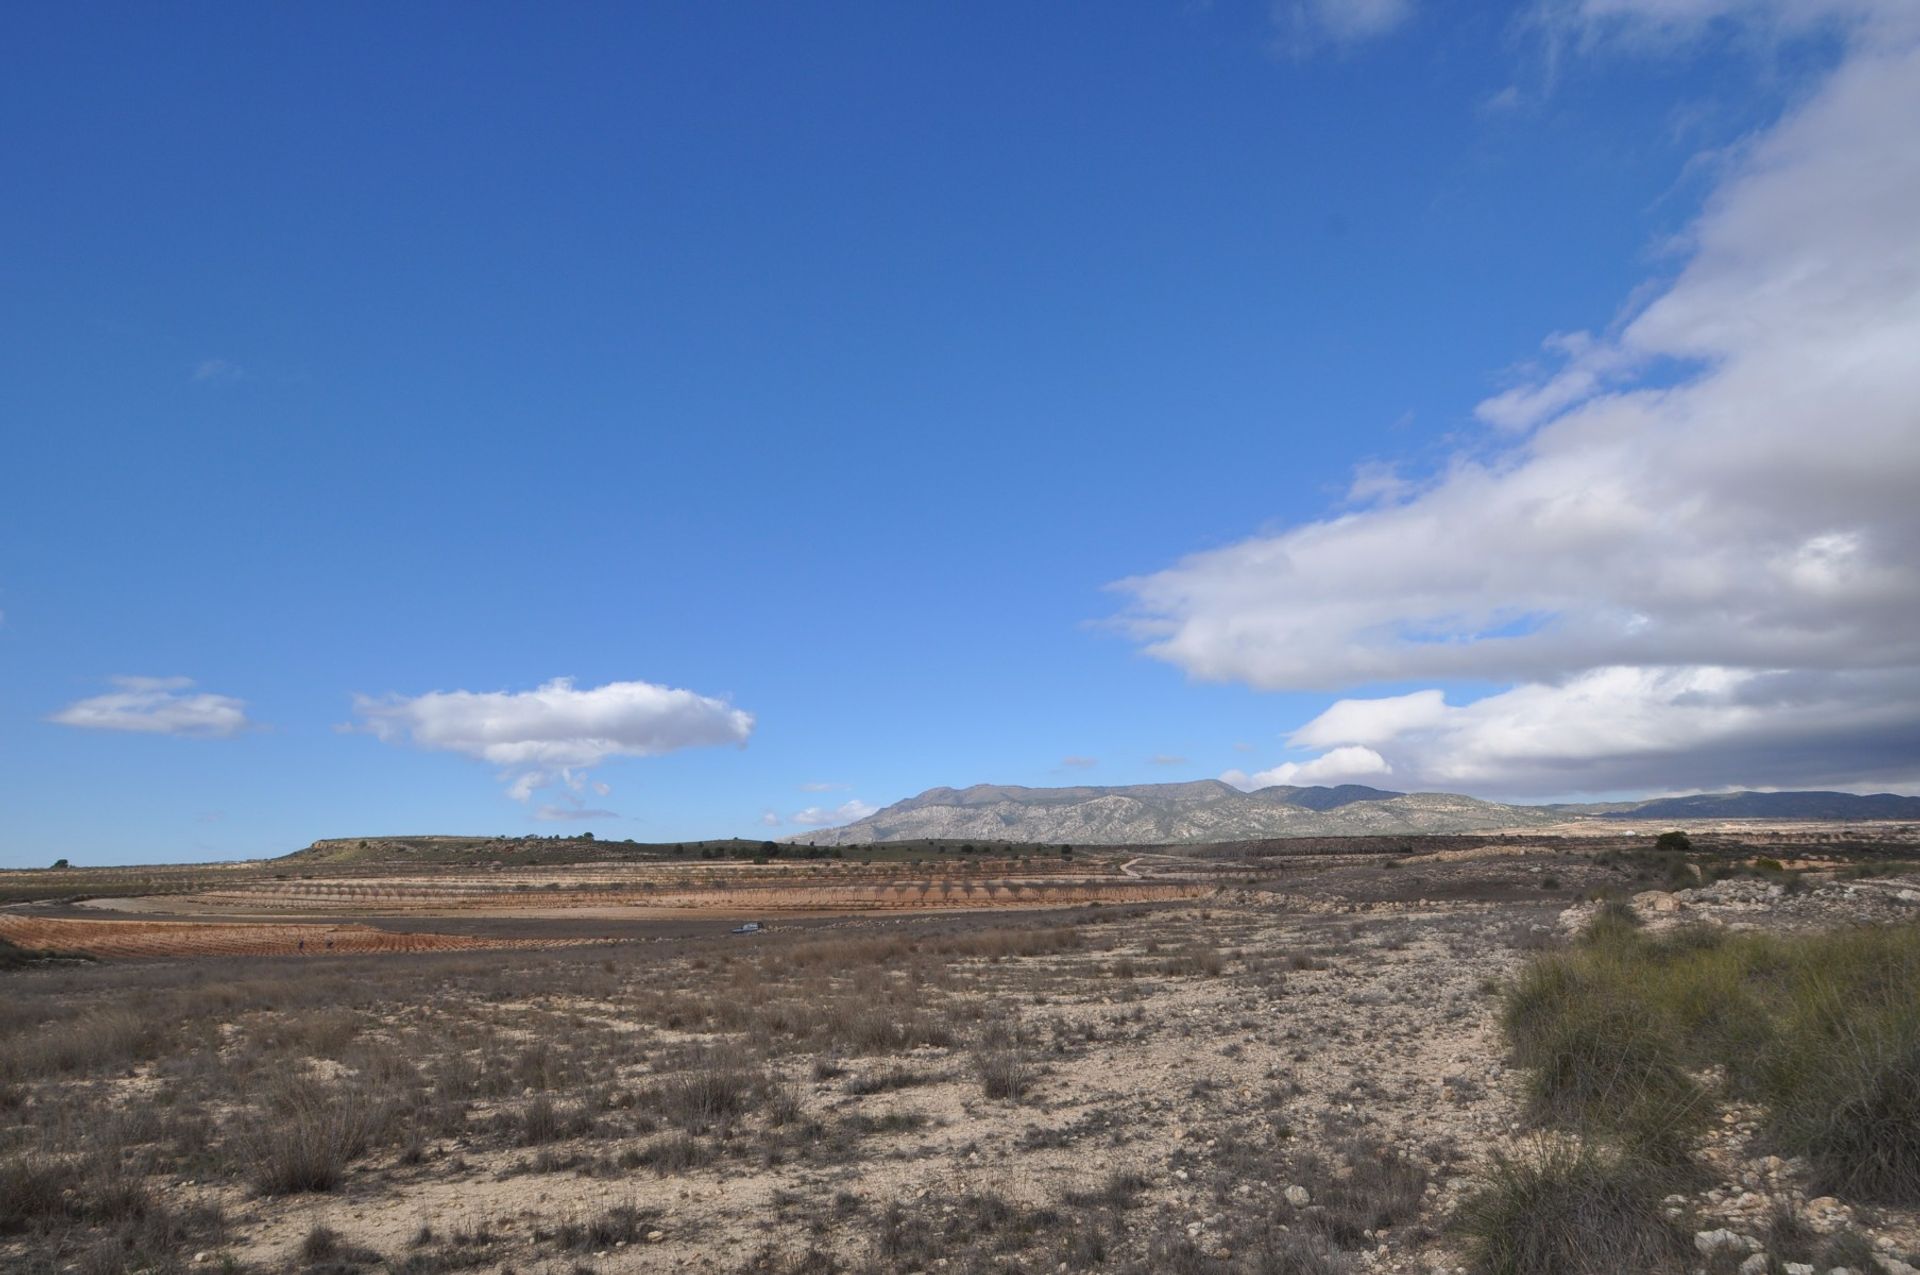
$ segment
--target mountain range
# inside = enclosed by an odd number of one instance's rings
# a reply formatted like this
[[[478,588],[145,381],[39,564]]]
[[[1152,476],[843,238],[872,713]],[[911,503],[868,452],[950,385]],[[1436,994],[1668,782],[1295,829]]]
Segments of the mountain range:
[[[1669,821],[1719,819],[1920,819],[1920,797],[1814,792],[1727,792],[1629,802],[1545,805],[1503,804],[1445,792],[1405,793],[1351,784],[1331,787],[1278,785],[1245,792],[1218,779],[1178,783],[1044,788],[981,784],[962,789],[935,787],[845,826],[800,833],[786,840],[831,846],[922,839],[1082,844],[1153,844],[1315,836],[1448,834],[1533,829],[1583,819]]]

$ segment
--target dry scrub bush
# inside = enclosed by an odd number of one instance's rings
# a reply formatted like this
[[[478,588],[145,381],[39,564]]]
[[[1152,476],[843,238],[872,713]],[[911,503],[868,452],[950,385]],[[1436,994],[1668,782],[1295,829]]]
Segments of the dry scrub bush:
[[[1430,1174],[1423,1166],[1396,1150],[1364,1136],[1349,1139],[1335,1151],[1338,1164],[1314,1152],[1303,1157],[1298,1168],[1299,1175],[1311,1184],[1312,1199],[1318,1210],[1306,1219],[1334,1243],[1345,1248],[1364,1247],[1368,1232],[1405,1225],[1419,1216]]]
[[[1543,1142],[1521,1157],[1498,1157],[1485,1185],[1463,1203],[1454,1223],[1467,1239],[1480,1275],[1615,1275],[1627,1271],[1656,1273],[1680,1270],[1685,1251],[1678,1233],[1662,1214],[1661,1200],[1669,1179],[1665,1168],[1630,1153],[1602,1151],[1584,1143]]]
[[[617,1205],[585,1220],[566,1222],[557,1228],[553,1237],[559,1248],[577,1251],[606,1249],[621,1244],[628,1244],[643,1237],[658,1219],[659,1211],[628,1205]]]
[[[766,1074],[725,1053],[709,1051],[699,1056],[685,1071],[658,1084],[643,1097],[646,1104],[668,1122],[692,1135],[728,1127],[756,1106],[767,1093]]]
[[[10,1035],[0,1046],[0,1080],[13,1081],[68,1075],[89,1075],[154,1057],[164,1037],[161,1021],[129,1008],[103,1007],[64,1022],[45,1023],[33,1030]]]
[[[330,1191],[340,1183],[349,1164],[363,1154],[386,1132],[396,1112],[387,1098],[356,1086],[329,1086],[302,1080],[283,1084],[271,1099],[268,1111],[260,1113],[242,1129],[238,1141],[255,1189],[267,1195]]]
[[[974,1067],[980,1081],[983,1094],[990,1099],[1018,1102],[1024,1099],[1037,1081],[1038,1071],[1022,1050],[1015,1048],[981,1050],[974,1055]]]

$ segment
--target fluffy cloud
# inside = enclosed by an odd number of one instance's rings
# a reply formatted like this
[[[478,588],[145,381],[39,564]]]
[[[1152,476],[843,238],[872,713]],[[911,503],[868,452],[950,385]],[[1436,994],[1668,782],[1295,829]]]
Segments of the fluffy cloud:
[[[191,690],[195,683],[190,678],[119,676],[110,679],[116,690],[100,695],[82,699],[50,716],[51,722],[82,728],[208,738],[229,737],[249,727],[243,699]]]
[[[1381,755],[1369,748],[1360,746],[1337,747],[1310,761],[1298,763],[1290,762],[1250,775],[1237,769],[1227,771],[1220,776],[1222,781],[1249,791],[1277,785],[1300,786],[1327,785],[1369,781],[1391,774],[1393,769]]]
[[[746,743],[755,722],[752,715],[713,697],[637,681],[615,682],[591,689],[576,689],[571,679],[559,678],[526,692],[433,692],[414,697],[355,697],[355,709],[365,729],[382,740],[459,753],[500,766],[512,797],[526,801],[536,790],[559,781],[577,790],[585,782],[577,772],[617,756],[653,756],[691,747]]]
[[[1753,0],[1592,0],[1565,8],[1590,27],[1658,34],[1728,14],[1784,23],[1796,14],[1847,24],[1847,56],[1804,103],[1744,149],[1691,227],[1680,269],[1608,335],[1551,338],[1555,368],[1480,405],[1506,438],[1398,499],[1200,554],[1120,585],[1134,600],[1129,622],[1151,652],[1204,678],[1274,689],[1338,689],[1381,682],[1470,679],[1510,688],[1471,705],[1449,706],[1438,691],[1339,704],[1294,737],[1297,745],[1374,747],[1402,775],[1548,791],[1864,778],[1900,770],[1920,732],[1920,511],[1920,249],[1920,156],[1910,122],[1920,118],[1920,5],[1859,0],[1789,6]]]
[[[791,814],[788,821],[801,827],[825,827],[853,822],[876,813],[877,807],[856,798],[848,801],[835,808],[810,807]]]
[[[1436,692],[1434,714],[1375,720],[1340,711],[1370,701],[1343,701],[1295,734],[1323,744],[1348,737],[1347,725],[1360,722],[1366,735],[1422,786],[1528,795],[1651,789],[1678,791],[1736,787],[1910,787],[1920,782],[1920,676],[1910,671],[1768,672],[1712,667],[1665,669],[1617,667],[1586,672],[1556,684],[1524,684],[1466,705],[1445,705]],[[1332,748],[1326,759],[1354,749],[1349,745]]]

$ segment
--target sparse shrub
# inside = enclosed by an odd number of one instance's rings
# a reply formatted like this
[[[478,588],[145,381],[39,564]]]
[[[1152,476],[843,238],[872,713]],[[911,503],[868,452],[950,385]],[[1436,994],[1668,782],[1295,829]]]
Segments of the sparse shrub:
[[[299,1256],[306,1262],[320,1266],[329,1271],[351,1270],[363,1265],[377,1263],[381,1260],[379,1254],[362,1246],[352,1244],[339,1233],[322,1223],[316,1223],[309,1230],[299,1246]]]
[[[984,1049],[975,1054],[974,1065],[985,1096],[990,1099],[1019,1102],[1026,1096],[1037,1079],[1035,1069],[1023,1052],[1017,1049]]]
[[[1325,1236],[1309,1231],[1285,1230],[1270,1226],[1263,1229],[1252,1243],[1249,1258],[1249,1275],[1345,1275],[1354,1268],[1351,1259]]]
[[[701,1133],[717,1126],[727,1126],[753,1107],[761,1079],[736,1062],[710,1054],[683,1073],[664,1082],[652,1095],[655,1107],[665,1119],[690,1133]]]
[[[1403,1226],[1418,1217],[1429,1175],[1425,1168],[1399,1151],[1364,1137],[1355,1137],[1339,1149],[1339,1169],[1332,1169],[1325,1160],[1309,1154],[1302,1166],[1304,1176],[1313,1182],[1312,1199],[1321,1209],[1312,1219],[1335,1243],[1343,1247],[1362,1247],[1367,1231]]]
[[[1590,942],[1599,943],[1621,938],[1641,928],[1645,923],[1628,901],[1617,898],[1605,898],[1588,925],[1582,937]]]
[[[562,1248],[575,1251],[603,1249],[632,1242],[643,1237],[660,1216],[657,1210],[644,1210],[632,1205],[618,1205],[583,1221],[569,1221],[557,1228],[554,1238]]]
[[[1478,1275],[1617,1275],[1618,1271],[1659,1272],[1675,1270],[1684,1254],[1679,1235],[1663,1215],[1661,1201],[1668,1181],[1664,1169],[1629,1153],[1605,1152],[1584,1143],[1543,1143],[1521,1157],[1498,1156],[1484,1185],[1464,1202],[1453,1223],[1467,1239]]]
[[[28,1154],[0,1161],[0,1236],[16,1234],[65,1219],[70,1215],[72,1202],[67,1194],[75,1186],[75,1173],[68,1163],[38,1154]]]
[[[584,1132],[592,1121],[579,1109],[563,1110],[545,1095],[538,1095],[520,1113],[515,1138],[516,1145],[527,1147],[553,1142]]]
[[[1655,841],[1655,849],[1661,851],[1686,853],[1692,849],[1692,842],[1687,833],[1681,830],[1673,830],[1660,834]]]
[[[154,1057],[164,1037],[162,1020],[120,1006],[94,1010],[64,1022],[45,1023],[32,1032],[16,1034],[0,1043],[0,1081],[22,1080],[64,1075],[89,1075]]]
[[[1145,1176],[1133,1170],[1116,1170],[1107,1174],[1096,1189],[1089,1191],[1070,1191],[1063,1197],[1066,1203],[1077,1208],[1102,1207],[1118,1212],[1130,1209],[1138,1202],[1138,1196],[1151,1184]]]
[[[863,1096],[924,1085],[935,1079],[931,1074],[895,1064],[884,1070],[865,1074],[850,1080],[845,1087],[847,1093],[854,1096]]]
[[[238,1140],[256,1190],[267,1195],[331,1191],[341,1181],[349,1164],[369,1148],[393,1118],[393,1109],[385,1099],[355,1087],[328,1087],[307,1080],[286,1084],[273,1096],[269,1111],[259,1114],[243,1129]]]

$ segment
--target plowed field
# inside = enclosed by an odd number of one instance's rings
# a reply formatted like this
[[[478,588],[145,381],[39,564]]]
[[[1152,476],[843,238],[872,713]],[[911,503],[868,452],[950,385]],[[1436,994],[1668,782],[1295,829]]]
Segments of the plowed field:
[[[515,939],[387,931],[363,925],[77,920],[0,914],[0,937],[22,948],[74,952],[105,958],[128,959],[221,956],[254,956],[370,954],[498,948],[530,948],[568,946],[593,941],[585,939]]]

